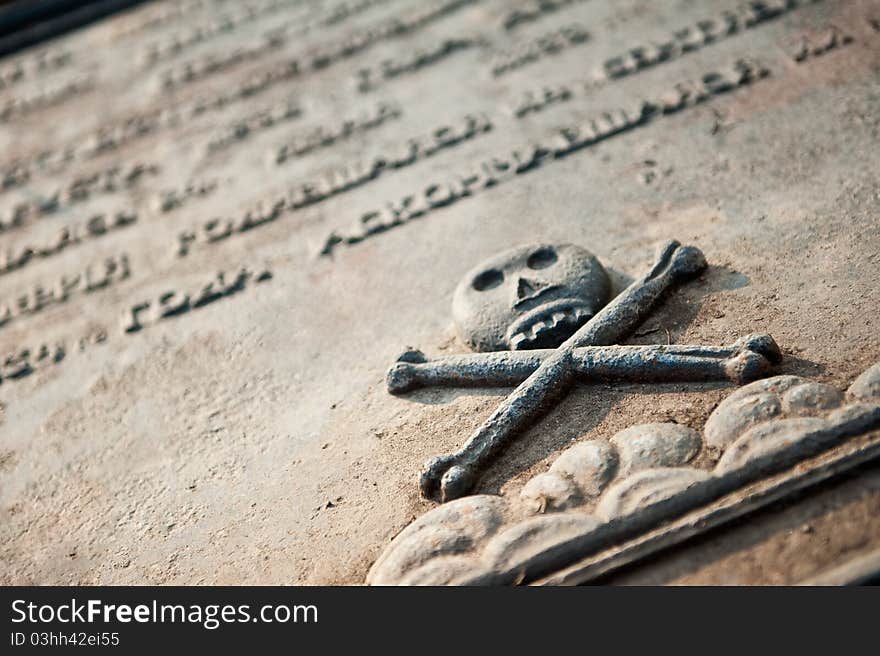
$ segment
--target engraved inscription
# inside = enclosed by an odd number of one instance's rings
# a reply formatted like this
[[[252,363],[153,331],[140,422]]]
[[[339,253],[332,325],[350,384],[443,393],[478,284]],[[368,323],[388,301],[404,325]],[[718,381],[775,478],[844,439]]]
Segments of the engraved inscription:
[[[164,213],[170,212],[180,207],[190,200],[205,197],[215,192],[219,186],[217,180],[204,180],[206,181],[192,182],[181,188],[177,189],[167,189],[160,192],[154,199],[154,205],[159,212]]]
[[[820,33],[801,36],[797,41],[795,46],[788,51],[794,61],[801,63],[809,59],[814,58],[843,47],[853,42],[853,37],[833,26]]]
[[[17,247],[8,247],[0,252],[0,276],[20,269],[33,261],[50,257],[82,242],[100,237],[108,233],[130,226],[137,222],[138,215],[129,211],[118,211],[110,214],[100,213],[94,215],[86,221],[66,226],[60,229],[53,238],[43,243]]]
[[[132,274],[127,253],[115,257],[107,258],[97,263],[90,264],[84,271],[71,275],[65,275],[48,285],[38,284],[23,293],[14,295],[13,300],[7,301],[0,300],[0,329],[13,320],[38,313],[49,307],[65,303],[73,296],[91,293],[128,278]]]
[[[326,46],[301,58],[290,59],[282,66],[298,74],[309,71],[323,70],[331,65],[351,58],[380,42],[416,31],[445,16],[463,7],[474,4],[480,0],[436,0],[404,15],[385,20],[373,27],[356,31],[346,38]],[[205,78],[233,67],[241,63],[258,59],[269,53],[286,47],[292,38],[291,30],[283,28],[262,36],[259,40],[227,50],[209,54],[163,71],[160,76],[162,88],[168,91]]]
[[[318,23],[327,26],[333,26],[375,7],[379,7],[386,4],[392,0],[350,0],[339,4],[329,9],[328,13]]]
[[[309,57],[309,68],[313,70],[323,69],[334,63],[347,59],[382,41],[415,32],[461,9],[478,3],[483,0],[430,0],[417,9],[400,16],[393,17],[365,30],[359,30],[343,41],[332,45]]]
[[[570,6],[588,1],[586,0],[530,0],[521,7],[508,13],[504,18],[502,24],[504,30],[513,30],[522,25],[537,21],[548,15]]]
[[[384,81],[396,78],[403,75],[413,73],[426,67],[441,61],[457,52],[482,45],[481,40],[474,38],[455,38],[444,40],[437,44],[417,50],[413,53],[393,59],[385,59],[377,66],[360,69],[357,74],[358,78],[358,83],[357,87],[360,92],[367,92],[377,87]]]
[[[397,118],[402,114],[398,106],[386,103],[379,103],[374,108],[358,117],[344,120],[340,125],[329,126],[320,126],[303,135],[297,137],[288,143],[277,148],[271,155],[271,160],[277,165],[282,164],[290,159],[308,154],[318,149],[328,147],[340,141],[356,134],[376,128],[388,121]]]
[[[695,24],[676,31],[670,38],[659,43],[654,43],[629,49],[626,53],[607,59],[597,73],[597,80],[621,78],[653,66],[672,60],[780,16],[801,6],[818,3],[822,0],[754,0],[742,4],[733,11],[725,11],[718,15],[700,21]]]
[[[706,101],[712,97],[751,83],[769,74],[768,70],[759,64],[746,60],[740,60],[727,69],[706,73],[701,78],[677,84],[674,88],[651,100],[642,101],[631,108],[623,108],[604,113],[579,125],[563,128],[555,139],[544,144],[527,145],[513,151],[509,155],[486,160],[478,167],[443,183],[432,183],[419,193],[407,196],[378,210],[365,213],[348,229],[331,231],[325,241],[319,255],[330,256],[338,246],[356,244],[369,237],[424,216],[432,211],[471,196],[481,190],[495,186],[517,175],[522,174],[613,136],[645,124],[658,117],[674,113]]]
[[[574,97],[574,91],[569,85],[558,85],[553,87],[549,87],[545,86],[539,89],[526,91],[513,108],[513,114],[518,118],[540,111],[551,105],[562,103],[566,102]]]
[[[70,98],[93,88],[94,80],[88,77],[82,77],[27,95],[11,98],[0,104],[0,121],[6,122],[25,114],[59,104]]]
[[[606,83],[638,73],[646,69],[673,61],[684,55],[763,23],[801,6],[820,2],[822,0],[775,0],[763,3],[756,0],[741,4],[735,11],[726,11],[716,17],[703,20],[677,31],[666,41],[630,48],[626,53],[606,59],[594,76],[594,80],[548,86],[526,91],[512,106],[513,116],[520,118],[538,112],[552,105],[567,102],[581,93],[589,94]]]
[[[0,383],[25,377],[47,366],[61,362],[66,357],[66,348],[63,343],[47,344],[43,343],[33,352],[28,348],[19,349],[8,354],[0,360]]]
[[[0,234],[26,225],[34,219],[55,214],[100,194],[110,194],[134,187],[143,177],[156,175],[160,169],[157,165],[135,162],[121,166],[115,166],[90,175],[78,176],[71,181],[46,193],[35,193],[32,198],[8,205],[4,213],[0,215]]]
[[[72,61],[72,56],[69,51],[61,49],[47,49],[30,56],[13,61],[0,66],[0,90],[9,88],[19,83],[42,76],[67,66]]]
[[[64,170],[74,162],[89,159],[121,148],[136,141],[164,130],[178,127],[211,112],[223,110],[230,104],[251,98],[287,78],[283,69],[274,72],[251,76],[230,90],[203,97],[181,108],[171,108],[135,114],[107,125],[63,147],[41,151],[31,158],[19,159],[4,165],[0,171],[0,192],[24,185],[40,173],[56,173]]]
[[[237,28],[278,12],[283,9],[288,9],[292,3],[291,0],[274,0],[261,5],[244,4],[236,7],[234,3],[228,3],[232,5],[226,13],[219,15],[186,30],[172,34],[148,45],[142,55],[144,65],[148,67],[165,60],[175,57],[184,51],[218,37],[222,37],[234,32]]]
[[[121,32],[121,36],[127,37],[143,31],[147,31],[156,28],[184,19],[190,14],[209,8],[214,9],[214,5],[221,3],[232,4],[233,0],[180,0],[174,3],[161,3],[152,8],[151,11]]]
[[[514,49],[501,53],[493,61],[491,71],[493,76],[499,77],[513,71],[520,69],[545,57],[554,55],[570,48],[587,42],[590,37],[588,31],[576,23],[545,34]]]
[[[284,102],[278,103],[267,109],[262,110],[241,118],[226,127],[208,142],[206,149],[211,152],[223,149],[235,143],[243,141],[255,133],[269,129],[281,123],[298,118],[302,115],[302,110],[297,100],[289,100]]]
[[[263,35],[258,41],[200,57],[173,67],[162,72],[160,78],[161,85],[164,90],[169,91],[226,70],[245,62],[259,58],[270,52],[279,50],[286,46],[288,40],[287,35],[281,34]],[[292,61],[289,65],[299,73],[299,62]]]
[[[187,256],[193,246],[212,244],[277,220],[286,213],[310,206],[363,185],[388,172],[412,165],[418,161],[431,157],[443,150],[472,139],[491,130],[493,123],[485,116],[466,116],[459,124],[437,128],[426,136],[408,140],[395,152],[378,155],[367,162],[359,162],[331,172],[315,181],[299,184],[277,198],[262,201],[238,218],[211,219],[194,230],[183,231],[178,236],[176,252],[179,257]]]
[[[193,311],[220,300],[244,291],[250,283],[260,283],[272,279],[272,272],[265,268],[256,273],[248,267],[242,267],[233,273],[219,272],[203,285],[193,291],[172,290],[161,294],[158,298],[136,303],[125,312],[123,319],[123,331],[128,334],[138,332],[148,325]]]
[[[0,384],[6,383],[24,378],[42,369],[56,365],[64,360],[70,352],[71,348],[69,340],[62,339],[47,343],[41,343],[34,347],[17,348],[3,356],[0,356]],[[94,346],[105,343],[107,339],[107,332],[105,328],[97,327],[89,330],[83,336],[73,340],[73,348],[81,353]]]

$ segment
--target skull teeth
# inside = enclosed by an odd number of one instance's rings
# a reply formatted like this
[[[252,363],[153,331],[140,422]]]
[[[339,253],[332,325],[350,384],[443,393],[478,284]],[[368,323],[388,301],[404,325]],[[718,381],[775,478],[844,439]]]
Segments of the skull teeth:
[[[544,321],[539,321],[532,325],[529,335],[532,339],[537,337],[548,328],[548,324]]]
[[[512,350],[520,350],[532,347],[535,343],[549,332],[563,327],[570,328],[571,333],[592,316],[587,309],[575,306],[554,312],[550,315],[546,316],[521,330],[511,337],[509,344]]]

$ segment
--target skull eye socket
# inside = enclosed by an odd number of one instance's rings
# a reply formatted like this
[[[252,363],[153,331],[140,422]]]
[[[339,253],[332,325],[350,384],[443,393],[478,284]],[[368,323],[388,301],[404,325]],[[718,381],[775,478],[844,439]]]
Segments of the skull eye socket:
[[[476,276],[471,284],[476,291],[485,291],[499,286],[504,281],[504,275],[502,271],[493,268],[485,271]]]
[[[527,260],[527,267],[534,269],[544,269],[556,263],[558,259],[557,255],[554,249],[550,247],[545,247],[536,251],[529,256]]]

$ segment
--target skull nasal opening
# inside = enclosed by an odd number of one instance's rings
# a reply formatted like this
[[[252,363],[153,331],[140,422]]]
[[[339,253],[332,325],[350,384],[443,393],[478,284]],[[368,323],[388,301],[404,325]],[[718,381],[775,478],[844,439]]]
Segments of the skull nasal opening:
[[[546,287],[548,285],[534,281],[533,281],[520,277],[517,286],[517,299],[522,300],[533,296]]]

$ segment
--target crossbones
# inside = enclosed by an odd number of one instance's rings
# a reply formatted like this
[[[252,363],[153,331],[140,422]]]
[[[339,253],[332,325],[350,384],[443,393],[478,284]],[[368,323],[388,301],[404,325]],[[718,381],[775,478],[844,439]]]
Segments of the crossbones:
[[[741,385],[763,376],[783,356],[770,335],[749,335],[726,347],[685,345],[631,346],[615,345],[638,326],[668,289],[699,274],[708,266],[700,249],[670,241],[661,250],[657,261],[648,273],[606,304],[607,286],[604,270],[592,256],[583,258],[586,284],[593,291],[594,303],[583,306],[596,311],[555,349],[515,350],[453,356],[430,361],[419,351],[407,350],[389,370],[386,379],[389,392],[399,394],[424,386],[518,386],[457,452],[436,457],[425,465],[419,480],[423,496],[445,502],[469,494],[487,463],[517,434],[540,417],[578,379],[589,381],[665,382],[730,381]],[[490,332],[474,330],[472,343],[493,341]],[[523,339],[506,337],[508,348],[520,349]],[[480,288],[478,275],[473,287]]]

